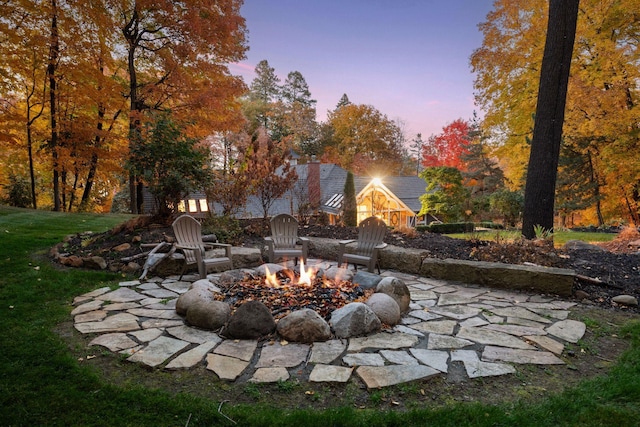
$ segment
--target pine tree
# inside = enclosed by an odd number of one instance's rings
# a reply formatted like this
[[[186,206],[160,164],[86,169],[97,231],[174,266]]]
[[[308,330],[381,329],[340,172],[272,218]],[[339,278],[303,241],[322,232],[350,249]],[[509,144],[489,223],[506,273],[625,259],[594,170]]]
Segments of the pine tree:
[[[357,204],[355,190],[354,177],[353,173],[349,171],[346,178],[344,189],[343,210],[344,222],[346,226],[350,226],[354,227],[357,226]]]

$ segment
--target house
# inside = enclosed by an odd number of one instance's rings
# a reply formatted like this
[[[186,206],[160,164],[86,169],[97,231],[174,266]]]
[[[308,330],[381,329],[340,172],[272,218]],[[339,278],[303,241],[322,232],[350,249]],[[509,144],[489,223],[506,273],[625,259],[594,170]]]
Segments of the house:
[[[374,215],[384,220],[386,224],[392,227],[403,226],[415,227],[416,225],[427,224],[438,219],[429,214],[418,216],[421,207],[420,196],[426,192],[426,182],[418,176],[390,176],[377,178],[354,176],[357,207],[357,222]],[[298,178],[292,189],[273,202],[268,211],[270,217],[282,213],[299,216],[316,211],[326,214],[330,224],[336,224],[340,221],[347,171],[336,165],[314,161],[304,164],[291,163],[296,171]],[[206,201],[205,193],[191,193],[179,206],[180,211],[189,213],[197,217],[203,217],[210,212],[219,213],[223,210],[216,202]],[[264,216],[264,211],[257,196],[249,196],[245,206],[235,215],[239,218],[260,218]]]

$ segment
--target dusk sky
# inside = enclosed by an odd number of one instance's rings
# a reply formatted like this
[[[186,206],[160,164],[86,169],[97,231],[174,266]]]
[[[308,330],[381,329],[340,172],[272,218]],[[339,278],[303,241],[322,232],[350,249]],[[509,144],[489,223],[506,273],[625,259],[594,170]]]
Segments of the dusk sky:
[[[492,8],[493,0],[246,0],[241,10],[249,31],[247,59],[230,67],[232,73],[243,77],[248,85],[255,77],[254,70],[259,61],[266,59],[283,83],[290,71],[298,71],[304,76],[316,105],[318,122],[326,120],[327,111],[334,109],[344,92],[352,103],[371,105],[392,120],[400,119],[405,123],[406,137],[412,140],[418,132],[425,141],[430,135],[440,133],[443,127],[458,118],[471,119],[474,110],[483,115],[473,103],[473,77],[469,63],[470,54],[482,44],[482,35],[477,28]]]

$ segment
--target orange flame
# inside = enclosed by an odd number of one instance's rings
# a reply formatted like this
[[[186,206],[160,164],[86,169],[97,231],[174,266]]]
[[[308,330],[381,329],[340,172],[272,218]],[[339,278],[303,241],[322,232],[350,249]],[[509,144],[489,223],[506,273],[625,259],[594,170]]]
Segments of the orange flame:
[[[310,286],[312,282],[312,274],[314,274],[314,272],[310,270],[308,271],[305,269],[304,262],[301,258],[300,261],[300,276],[298,280],[298,284]]]
[[[273,287],[280,287],[280,282],[277,278],[275,273],[271,273],[266,265],[265,266],[265,283]]]

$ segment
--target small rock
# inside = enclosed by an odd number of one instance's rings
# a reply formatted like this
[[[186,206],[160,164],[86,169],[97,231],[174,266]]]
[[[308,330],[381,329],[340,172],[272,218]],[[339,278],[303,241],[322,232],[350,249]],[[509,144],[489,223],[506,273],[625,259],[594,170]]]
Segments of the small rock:
[[[59,261],[61,264],[66,266],[78,268],[83,266],[83,261],[80,257],[73,255],[72,255],[68,257],[61,257],[60,256]]]
[[[638,306],[638,302],[637,298],[634,297],[629,295],[619,295],[612,298],[612,301],[616,303],[621,305],[633,307],[637,307]]]
[[[130,249],[131,248],[131,244],[129,243],[123,243],[121,244],[116,246],[111,249],[114,251],[119,252],[123,252]]]
[[[85,267],[86,268],[98,270],[103,270],[107,268],[107,263],[105,259],[101,257],[97,256],[91,256],[93,257],[82,258],[84,268]]]
[[[587,292],[580,290],[576,290],[575,293],[575,298],[580,301],[591,298],[590,297],[590,296]]]
[[[126,265],[122,267],[122,272],[125,273],[134,273],[141,270],[142,267],[137,263],[135,262],[130,262],[126,264]]]

